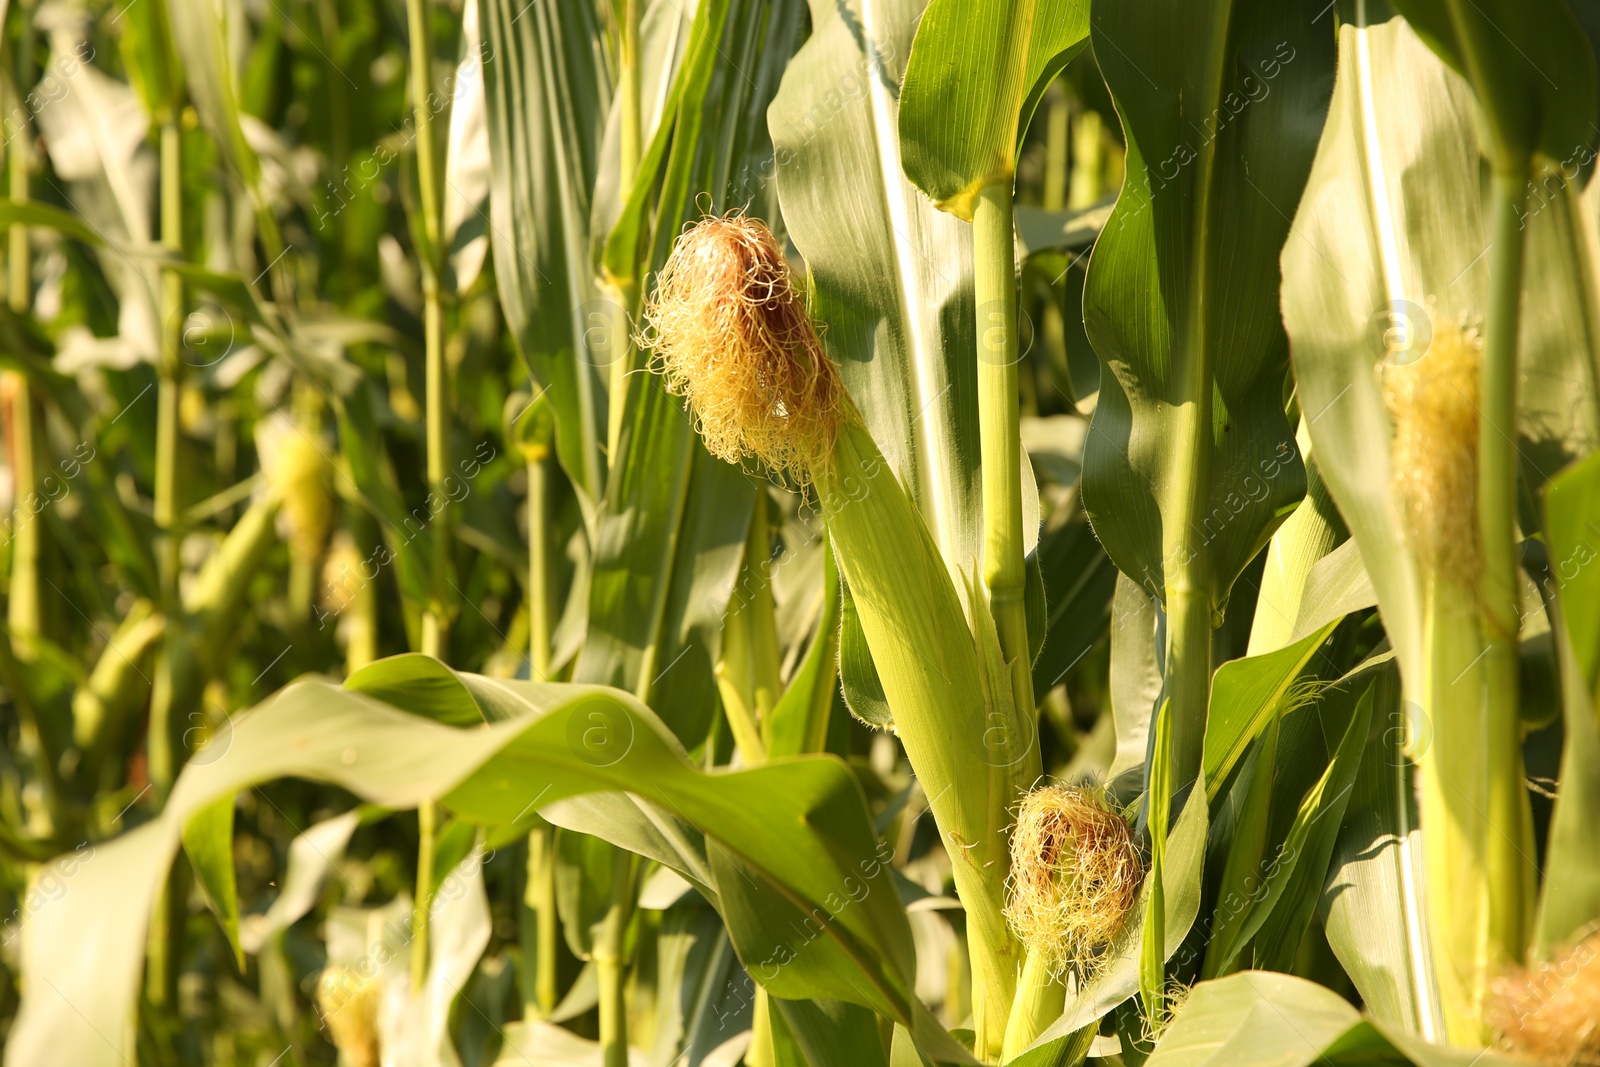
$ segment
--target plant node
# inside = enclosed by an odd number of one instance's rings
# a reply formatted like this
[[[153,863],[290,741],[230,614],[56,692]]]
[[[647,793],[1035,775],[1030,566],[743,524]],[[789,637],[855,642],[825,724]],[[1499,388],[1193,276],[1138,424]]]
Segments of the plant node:
[[[1005,916],[1021,942],[1059,977],[1073,970],[1081,977],[1088,974],[1098,956],[1117,935],[1134,908],[1143,873],[1142,864],[1126,821],[1109,807],[1101,791],[1088,788],[1048,785],[1035,789],[1024,798],[1010,842],[1012,863]]]
[[[848,404],[836,369],[827,357],[779,244],[765,223],[734,213],[705,219],[683,234],[656,279],[655,290],[644,310],[645,326],[637,343],[654,351],[653,367],[664,375],[670,392],[685,397],[708,451],[734,464],[753,456],[778,476],[809,483],[813,469],[830,455]]]

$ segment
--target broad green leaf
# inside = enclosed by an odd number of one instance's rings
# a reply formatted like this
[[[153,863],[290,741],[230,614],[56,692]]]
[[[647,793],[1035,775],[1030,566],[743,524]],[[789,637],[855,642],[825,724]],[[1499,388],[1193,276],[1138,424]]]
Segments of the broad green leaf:
[[[1337,749],[1322,776],[1304,796],[1284,844],[1263,873],[1264,895],[1251,909],[1240,930],[1240,942],[1255,937],[1257,964],[1268,969],[1288,971],[1320,898],[1328,863],[1341,827],[1365,747],[1372,718],[1373,694],[1371,685],[1355,701],[1355,709]],[[1335,692],[1324,699],[1336,699]]]
[[[920,20],[900,93],[899,128],[906,175],[942,209],[970,221],[976,193],[993,182],[1012,182],[1019,143],[1044,87],[1087,42],[1089,4],[1082,0],[931,0]]]
[[[36,201],[9,200],[0,200],[0,222],[8,226],[17,225],[46,228],[95,246],[107,244],[107,237],[82,217],[54,206]]]
[[[839,677],[847,708],[861,721],[877,729],[887,730],[893,728],[893,715],[884,692],[882,681],[873,662],[854,599],[846,582],[841,581],[841,612],[839,646]]]
[[[620,355],[622,339],[606,304],[601,301],[589,267],[589,205],[611,85],[601,51],[603,33],[594,5],[583,0],[564,0],[527,7],[511,0],[479,0],[482,40],[495,61],[483,64],[491,156],[490,214],[497,292],[509,327],[539,386],[549,392],[557,426],[557,452],[563,467],[586,501],[595,503],[604,489],[603,446],[607,406],[601,372]]]
[[[1091,22],[1095,54],[1122,119],[1128,172],[1116,207],[1094,247],[1084,293],[1084,325],[1104,368],[1085,458],[1082,499],[1096,533],[1118,569],[1165,603],[1171,588],[1187,589],[1194,611],[1221,620],[1234,582],[1304,492],[1304,470],[1281,402],[1289,349],[1278,311],[1279,259],[1309,169],[1326,109],[1334,56],[1331,37],[1304,6],[1248,0],[1199,5],[1138,0],[1093,8]],[[1171,687],[1173,787],[1184,788],[1198,774],[1204,727],[1204,679],[1192,668]],[[1205,655],[1175,619],[1168,658],[1185,664]]]
[[[1257,655],[1283,647],[1304,634],[1296,624],[1312,587],[1310,578],[1322,561],[1348,540],[1348,533],[1318,470],[1314,456],[1306,455],[1307,496],[1277,531],[1269,544],[1247,654]],[[1302,429],[1298,442],[1304,455],[1309,438]]]
[[[1597,78],[1594,52],[1566,0],[1393,0],[1394,5],[1436,53],[1475,88],[1484,117],[1485,150],[1496,167],[1525,177],[1530,159],[1537,154],[1554,164],[1576,167],[1573,161],[1584,154],[1592,159],[1595,140]]]
[[[819,1000],[791,1000],[772,998],[771,1003],[774,1014],[781,1014],[790,1037],[811,1066],[848,1063],[862,1067],[889,1067],[878,1020],[860,1006],[846,1002]]]
[[[712,667],[720,645],[720,624],[736,577],[756,492],[749,477],[705,453],[678,398],[668,395],[658,375],[632,375],[617,445],[616,468],[597,517],[587,639],[574,677],[646,693],[691,747],[705,737],[714,695]],[[693,43],[677,75],[680,84],[651,146],[664,145],[662,157],[642,164],[635,192],[659,182],[659,198],[642,266],[652,268],[664,263],[681,228],[707,207],[714,212],[730,207],[742,176],[759,164],[768,147],[760,112],[775,91],[783,60],[793,49],[799,30],[799,9],[793,2],[774,7],[743,1],[712,0],[697,9]],[[749,77],[729,68],[721,56],[753,51],[763,58]],[[711,190],[710,204],[698,204],[696,190]],[[617,233],[629,222],[629,206]]]
[[[843,604],[837,565],[825,538],[821,549],[824,557],[823,603],[811,643],[773,712],[768,749],[769,758],[823,751],[828,731],[828,724],[837,690],[840,653],[840,620]]]
[[[73,875],[72,890],[30,916],[23,933],[23,965],[28,991],[8,1043],[8,1063],[67,1059],[86,1067],[122,1063],[138,987],[148,916],[187,819],[222,796],[286,775],[331,782],[388,808],[407,808],[430,798],[472,822],[504,823],[555,799],[589,792],[635,789],[681,812],[714,840],[713,865],[729,930],[754,975],[780,996],[852,999],[903,1022],[937,1048],[943,1033],[911,995],[912,947],[904,915],[877,849],[859,788],[841,762],[820,757],[777,762],[755,770],[708,775],[692,767],[664,724],[627,695],[593,687],[565,687],[555,702],[545,689],[522,683],[462,675],[477,700],[523,708],[517,718],[463,730],[404,712],[358,692],[315,681],[298,682],[235,722],[231,749],[215,760],[186,767],[161,818],[95,850]]]
[[[1242,1063],[1263,1067],[1310,1067],[1314,1064],[1416,1064],[1422,1067],[1505,1067],[1513,1062],[1491,1052],[1422,1044],[1367,1018],[1336,993],[1308,981],[1285,974],[1249,971],[1197,985],[1147,1063],[1149,1067],[1203,1067]]]
[[[897,118],[898,90],[924,0],[811,0],[812,35],[790,64],[767,116],[775,151],[779,197],[788,233],[804,258],[812,286],[812,316],[825,327],[821,337],[877,444],[918,508],[957,586],[965,596],[961,571],[982,555],[971,227],[936,209],[903,175]],[[1034,549],[1038,522],[1029,464],[1023,463],[1025,552]]]
[[[120,9],[115,21],[120,23],[120,50],[130,81],[139,94],[146,109],[158,122],[175,119],[182,105],[185,85],[184,69],[178,58],[167,0],[154,3],[130,4]]]
[[[590,960],[595,938],[610,906],[616,849],[605,841],[587,834],[562,831],[557,834],[556,899],[568,948],[579,959]]]
[[[1273,715],[1286,713],[1294,697],[1294,687],[1338,623],[1337,619],[1294,644],[1280,650],[1225,663],[1215,673],[1205,731],[1203,764],[1210,797],[1215,797],[1250,744],[1258,737]]]
[[[1134,788],[1120,793],[1125,800],[1143,791],[1150,722],[1160,697],[1162,682],[1160,667],[1161,639],[1165,624],[1159,603],[1128,576],[1118,571],[1112,605],[1110,664],[1110,695],[1116,730],[1116,757],[1109,771],[1113,778],[1130,771],[1137,772],[1139,780]]]
[[[1042,696],[1062,680],[1107,633],[1117,584],[1117,571],[1104,552],[1085,519],[1080,514],[1043,535],[1036,553],[1046,595],[1047,613],[1043,645],[1033,665],[1034,692]]]
[[[1559,788],[1551,821],[1544,882],[1535,931],[1534,955],[1545,958],[1565,947],[1600,916],[1600,829],[1593,814],[1600,808],[1600,717],[1597,713],[1596,661],[1600,658],[1600,622],[1593,564],[1600,553],[1600,455],[1592,455],[1554,479],[1545,496],[1546,523],[1552,566],[1559,587],[1556,636],[1561,679],[1564,736]]]
[[[1397,662],[1392,652],[1371,659],[1338,683],[1344,687],[1370,685],[1374,703],[1369,732],[1345,818],[1330,863],[1320,908],[1328,941],[1374,1018],[1427,1040],[1444,1040],[1444,1022],[1432,969],[1431,946],[1425,920],[1425,875],[1415,793],[1415,768],[1404,751],[1407,729]]]
[[[188,92],[202,123],[214,137],[225,161],[253,198],[259,213],[266,216],[270,208],[262,197],[260,160],[245,138],[241,123],[236,76],[230,59],[235,53],[227,46],[229,29],[223,14],[226,10],[236,18],[244,18],[243,8],[227,8],[210,0],[166,0],[174,43],[181,60]]]
[[[1029,205],[1015,206],[1017,235],[1024,257],[1031,257],[1037,253],[1055,250],[1078,252],[1090,249],[1109,218],[1114,206],[1114,196],[1090,207],[1075,210],[1051,211]]]
[[[182,843],[198,882],[204,889],[207,903],[220,921],[241,972],[245,964],[245,954],[241,944],[239,905],[233,853],[234,794],[225,794],[212,803],[198,810],[182,828]]]
[[[1288,345],[1278,321],[1278,255],[1289,236],[1289,218],[1300,197],[1324,115],[1333,56],[1328,34],[1302,8],[1240,1],[1214,7],[1137,2],[1097,8],[1093,18],[1097,57],[1118,105],[1128,145],[1128,180],[1092,256],[1084,302],[1089,335],[1106,368],[1085,459],[1084,500],[1097,532],[1120,570],[1164,596],[1163,524],[1181,521],[1163,491],[1191,459],[1175,436],[1175,411],[1187,402],[1186,385],[1213,394],[1206,500],[1192,520],[1204,541],[1203,564],[1213,575],[1220,610],[1230,585],[1304,489],[1302,466],[1280,402]]]
[[[1552,566],[1560,589],[1563,621],[1578,672],[1579,690],[1591,695],[1600,692],[1600,567],[1589,566],[1600,558],[1600,455],[1591,455],[1562,473],[1550,486],[1545,497],[1546,527]]]
[[[1347,540],[1313,564],[1306,576],[1297,616],[1291,638],[1297,640],[1313,630],[1352,613],[1377,605],[1377,596],[1364,566],[1359,547],[1355,542]]]

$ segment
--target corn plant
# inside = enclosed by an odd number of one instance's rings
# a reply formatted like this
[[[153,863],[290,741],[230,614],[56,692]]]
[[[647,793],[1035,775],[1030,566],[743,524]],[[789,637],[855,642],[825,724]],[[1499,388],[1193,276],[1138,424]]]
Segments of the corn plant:
[[[1585,1064],[1600,1058],[1600,578],[1600,184],[1596,13],[1569,0],[696,0],[337,0],[282,6],[171,0],[20,0],[0,7],[5,173],[0,368],[6,617],[0,640],[0,1024],[6,1064],[835,1067],[1240,1063]]]

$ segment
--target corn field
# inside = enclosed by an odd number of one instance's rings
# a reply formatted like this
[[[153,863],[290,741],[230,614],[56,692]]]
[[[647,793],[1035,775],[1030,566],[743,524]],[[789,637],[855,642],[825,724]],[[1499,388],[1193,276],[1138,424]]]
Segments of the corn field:
[[[1545,0],[0,0],[0,590],[0,1032],[5,1067],[1206,1067],[1600,1065],[1600,510],[1600,2]]]

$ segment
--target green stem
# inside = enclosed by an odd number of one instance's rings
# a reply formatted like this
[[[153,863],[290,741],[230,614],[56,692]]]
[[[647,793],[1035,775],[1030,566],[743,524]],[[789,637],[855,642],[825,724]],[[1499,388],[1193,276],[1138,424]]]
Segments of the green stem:
[[[161,536],[160,571],[164,602],[169,607],[174,601],[178,578],[180,535],[178,524],[180,509],[178,482],[179,408],[181,396],[181,363],[180,352],[184,295],[182,277],[174,270],[162,271],[162,326],[160,359],[158,365],[158,402],[154,509],[156,524]],[[176,257],[183,255],[182,228],[181,132],[175,117],[162,124],[160,138],[161,243],[164,249]]]
[[[638,44],[640,0],[621,0],[619,27],[619,72],[617,89],[621,101],[619,157],[619,200],[626,204],[635,181],[642,150],[642,128]],[[634,350],[631,335],[611,343],[607,440],[608,454],[616,461],[626,403],[630,373],[634,368]],[[631,278],[617,288],[622,308],[624,332],[636,310],[637,286]]]
[[[162,327],[158,374],[154,516],[158,534],[158,573],[162,611],[181,626],[184,613],[179,594],[180,555],[180,496],[178,488],[178,458],[183,290],[181,276],[171,269],[162,271]],[[173,645],[184,640],[177,628],[169,631],[156,658],[146,745],[149,770],[158,803],[164,804],[182,760],[175,743],[173,715],[191,688],[197,693],[198,683],[189,686],[181,675],[187,675],[193,659],[186,650]],[[161,124],[160,193],[162,246],[173,256],[182,257],[182,208],[181,131],[174,115]]]
[[[11,523],[11,553],[7,616],[12,651],[18,660],[31,663],[37,656],[36,639],[40,633],[42,621],[39,566],[42,499],[38,493],[35,418],[36,408],[30,384],[24,374],[8,372],[10,383],[9,438],[8,442],[13,476],[13,509]],[[13,226],[13,235],[22,227]]]
[[[522,916],[523,981],[524,1019],[548,1017],[558,1002],[558,954],[559,922],[555,894],[555,827],[544,825],[529,834]]]
[[[410,44],[410,78],[414,112],[414,135],[418,175],[418,197],[426,246],[421,257],[424,310],[426,417],[426,461],[430,503],[431,529],[430,599],[423,619],[422,652],[442,659],[446,656],[448,625],[447,571],[450,551],[450,498],[447,485],[448,447],[446,420],[449,403],[449,387],[444,340],[444,319],[440,279],[443,253],[441,242],[442,222],[439,190],[441,179],[431,121],[433,45],[427,0],[406,0]]]
[[[549,680],[552,632],[548,537],[548,480],[547,459],[541,459],[527,464],[528,503],[529,573],[528,587],[531,678],[542,681]]]
[[[1521,962],[1532,920],[1536,872],[1527,857],[1533,854],[1530,808],[1525,784],[1518,705],[1518,647],[1520,614],[1516,536],[1518,458],[1517,429],[1518,342],[1524,259],[1522,220],[1526,205],[1526,168],[1492,178],[1494,246],[1490,254],[1490,290],[1480,402],[1478,507],[1484,563],[1482,590],[1485,631],[1489,650],[1485,658],[1488,709],[1489,823],[1500,831],[1488,834],[1488,873],[1491,884],[1491,943],[1496,965]]]
[[[1009,179],[989,184],[978,194],[974,209],[974,296],[978,312],[978,400],[983,488],[984,576],[1003,654],[1011,674],[1014,701],[1019,714],[1029,718],[1034,710],[1024,591],[1026,582],[1022,523],[1020,417],[1018,403],[1017,307],[1012,192]]]
[[[41,542],[38,506],[35,410],[31,386],[25,375],[17,374],[13,380],[10,441],[14,506],[7,616],[13,651],[18,659],[30,663],[36,656],[35,639],[42,627],[39,562]],[[28,314],[31,304],[31,255],[28,228],[14,223],[8,230],[7,294],[10,310],[20,316]],[[29,148],[31,138],[29,125],[24,117],[8,143],[7,162],[8,192],[11,200],[26,201],[30,197]],[[31,80],[33,33],[31,11],[24,11],[22,35],[17,43],[16,84],[25,85]],[[10,104],[13,115],[23,115],[22,102],[10,79],[6,80],[4,97]]]
[[[425,985],[428,970],[431,898],[434,890],[435,835],[436,807],[432,800],[422,802],[418,809],[419,837],[418,862],[410,960],[410,981],[413,994],[419,993]]]
[[[593,952],[599,983],[599,1025],[604,1067],[628,1067],[628,1048],[625,986],[627,970],[626,935],[633,913],[639,859],[632,853],[619,848],[613,852],[612,898]]]
[[[1042,195],[1042,207],[1049,211],[1059,211],[1065,205],[1068,181],[1068,156],[1070,108],[1063,83],[1059,81],[1047,91],[1046,154]]]

